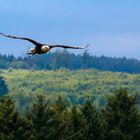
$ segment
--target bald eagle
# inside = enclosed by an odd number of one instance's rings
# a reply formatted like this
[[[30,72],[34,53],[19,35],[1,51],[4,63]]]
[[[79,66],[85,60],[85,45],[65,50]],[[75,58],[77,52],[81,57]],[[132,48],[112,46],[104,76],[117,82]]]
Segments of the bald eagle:
[[[84,49],[88,47],[88,45],[84,47],[75,47],[64,45],[53,45],[43,44],[36,41],[32,39],[28,38],[14,36],[8,35],[0,32],[0,35],[4,35],[3,36],[15,39],[19,39],[28,41],[34,44],[36,46],[33,48],[31,48],[27,54],[32,55],[39,54],[43,54],[48,52],[53,48],[58,48],[56,47],[60,48],[63,48],[68,49],[66,48],[71,49]]]

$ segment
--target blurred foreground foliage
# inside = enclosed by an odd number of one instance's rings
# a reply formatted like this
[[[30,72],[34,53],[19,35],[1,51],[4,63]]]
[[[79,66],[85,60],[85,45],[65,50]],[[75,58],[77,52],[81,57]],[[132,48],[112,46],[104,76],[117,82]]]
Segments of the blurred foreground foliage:
[[[78,105],[74,104],[70,106],[65,99],[59,97],[53,102],[46,98],[46,96],[38,95],[31,105],[27,107],[23,112],[22,110],[22,115],[18,112],[13,99],[9,96],[5,96],[0,98],[0,139],[3,140],[53,140],[95,140],[93,139],[100,140],[140,140],[140,114],[137,109],[137,104],[136,97],[128,95],[127,91],[123,89],[119,89],[111,95],[107,97],[107,103],[104,108],[100,108],[88,97],[82,105]]]

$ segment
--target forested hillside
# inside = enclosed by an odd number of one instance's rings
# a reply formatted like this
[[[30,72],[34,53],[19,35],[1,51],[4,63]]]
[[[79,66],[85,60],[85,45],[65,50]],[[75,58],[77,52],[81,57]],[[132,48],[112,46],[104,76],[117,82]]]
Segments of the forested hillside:
[[[100,106],[104,106],[106,101],[105,100],[105,96],[110,94],[117,89],[121,87],[127,89],[129,93],[135,95],[136,93],[138,98],[139,96],[140,92],[140,75],[138,74],[117,73],[100,71],[92,69],[86,70],[80,70],[74,71],[65,69],[53,70],[28,70],[18,69],[20,70],[14,69],[9,69],[5,70],[1,70],[0,72],[2,78],[3,77],[1,81],[5,80],[5,83],[1,82],[5,87],[6,91],[3,92],[8,93],[18,101],[18,106],[20,106],[24,107],[26,104],[31,102],[37,94],[40,94],[47,95],[47,98],[50,98],[54,100],[59,96],[61,96],[68,99],[69,104],[75,103],[78,104],[83,104],[85,97],[90,97],[97,102]]]
[[[94,68],[100,70],[118,72],[136,73],[140,73],[140,61],[135,59],[119,58],[114,58],[102,56],[99,57],[90,55],[86,50],[83,54],[78,55],[67,52],[69,51],[63,50],[64,51],[59,50],[59,51],[54,52],[43,55],[37,55],[32,57],[32,59],[31,59],[27,57],[19,57],[17,58],[12,55],[7,56],[5,55],[0,55],[0,68],[4,69],[11,68],[18,68],[27,69],[42,70],[40,69],[54,70],[62,68],[64,68],[72,70],[85,69],[89,69]]]
[[[36,140],[48,140],[52,139],[57,140],[94,140],[92,139],[101,140],[140,140],[140,112],[139,114],[140,106],[140,74],[133,74],[135,73],[139,73],[139,62],[138,60],[122,58],[123,59],[110,58],[102,56],[102,57],[91,56],[86,52],[82,55],[68,54],[64,58],[64,52],[57,52],[31,58],[16,58],[13,56],[0,56],[1,65],[0,74],[0,139],[5,140],[19,140],[23,139]],[[65,58],[69,56],[69,60]],[[135,69],[136,65],[138,69]],[[102,71],[107,70],[109,71]]]

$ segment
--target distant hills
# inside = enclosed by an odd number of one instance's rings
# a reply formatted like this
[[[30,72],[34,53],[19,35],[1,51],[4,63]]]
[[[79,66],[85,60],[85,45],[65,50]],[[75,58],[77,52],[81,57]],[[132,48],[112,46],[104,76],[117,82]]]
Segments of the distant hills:
[[[19,107],[24,107],[35,99],[36,94],[40,94],[47,95],[47,98],[51,98],[54,99],[60,96],[66,97],[70,104],[72,103],[81,104],[85,101],[85,97],[89,97],[96,101],[100,106],[104,106],[106,101],[105,96],[112,93],[121,87],[127,89],[129,94],[137,95],[137,98],[140,102],[140,61],[135,59],[120,58],[116,58],[101,56],[99,57],[90,55],[87,51],[80,55],[70,53],[66,50],[62,50],[46,54],[47,55],[37,55],[32,57],[32,59],[25,57],[15,57],[12,55],[0,55],[0,80],[1,90],[6,89],[11,96],[16,100]],[[6,93],[2,91],[0,95],[1,96]]]
[[[82,70],[69,70],[65,69],[53,70],[28,70],[18,69],[20,70],[14,69],[8,69],[6,70],[1,70],[0,73],[1,77],[3,77],[8,88],[9,94],[10,95],[15,99],[16,99],[18,106],[23,107],[27,105],[25,104],[31,103],[31,101],[35,99],[36,95],[39,94],[47,95],[47,98],[56,99],[59,95],[69,100],[70,105],[71,103],[82,104],[86,98],[86,97],[90,97],[91,99],[96,101],[100,106],[104,106],[106,101],[105,96],[112,94],[114,91],[120,88],[123,88],[127,90],[129,94],[133,95],[137,95],[137,98],[140,99],[140,74],[132,74],[113,72],[109,72],[99,71],[94,69]]]
[[[94,56],[90,55],[86,50],[83,54],[79,55],[78,55],[71,53],[70,53],[66,50],[58,51],[50,53],[43,55],[37,55],[32,57],[32,59],[30,59],[27,57],[15,57],[12,55],[1,55],[0,53],[0,68],[3,69],[7,69],[11,68],[18,69],[23,69],[42,70],[55,70],[63,68],[71,70],[88,69],[95,69],[99,70],[117,72],[136,73],[136,74],[140,73],[140,60],[132,59],[128,59],[124,57],[123,58],[119,58],[102,56]]]

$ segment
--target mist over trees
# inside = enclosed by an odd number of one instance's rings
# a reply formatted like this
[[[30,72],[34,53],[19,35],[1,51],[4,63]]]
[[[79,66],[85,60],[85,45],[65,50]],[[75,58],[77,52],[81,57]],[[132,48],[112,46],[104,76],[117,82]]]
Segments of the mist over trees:
[[[56,70],[62,68],[71,69],[69,70],[88,69],[95,68],[95,69],[108,71],[119,72],[136,73],[140,73],[140,61],[135,59],[128,59],[124,57],[122,58],[117,58],[102,56],[95,56],[91,55],[86,51],[82,54],[78,54],[78,55],[71,53],[70,53],[66,50],[58,50],[58,51],[50,53],[43,55],[37,55],[32,57],[32,59],[30,59],[27,57],[15,57],[12,55],[0,55],[0,68],[3,69],[9,68],[13,68],[20,69],[18,68],[25,69],[33,69],[38,70],[43,69],[52,70]]]

